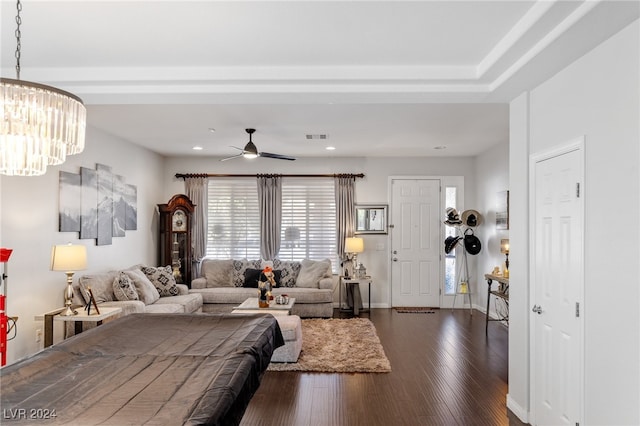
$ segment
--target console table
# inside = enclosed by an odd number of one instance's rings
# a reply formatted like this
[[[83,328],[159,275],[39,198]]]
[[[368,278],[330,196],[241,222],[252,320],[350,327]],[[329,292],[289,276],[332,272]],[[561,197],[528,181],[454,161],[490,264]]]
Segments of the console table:
[[[509,279],[498,275],[488,274],[484,275],[488,285],[487,290],[487,304],[486,317],[485,334],[488,334],[488,325],[489,321],[501,321],[508,324],[509,319],[508,315],[509,299]],[[503,316],[499,316],[498,318],[489,318],[491,294],[505,301],[507,309],[507,314]],[[494,291],[492,288],[493,281],[498,282],[498,286]],[[500,315],[497,311],[496,315]]]

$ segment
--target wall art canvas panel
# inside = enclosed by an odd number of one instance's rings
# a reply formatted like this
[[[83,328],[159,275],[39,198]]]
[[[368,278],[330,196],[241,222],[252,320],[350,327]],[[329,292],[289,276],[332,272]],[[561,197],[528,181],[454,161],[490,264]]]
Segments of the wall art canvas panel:
[[[496,229],[509,230],[509,191],[502,191],[498,193],[497,207],[496,210]]]
[[[81,193],[81,178],[80,174],[60,171],[59,180],[60,180],[59,199],[59,232],[79,232],[80,228],[81,206],[80,207]]]
[[[81,167],[81,196],[80,239],[88,239],[97,238],[98,234],[97,207],[98,200],[97,179],[97,171],[92,169]]]
[[[137,187],[130,184],[125,184],[125,205],[126,213],[125,230],[137,230]]]
[[[96,167],[98,178],[98,228],[97,245],[108,245],[112,244],[113,230],[113,176],[111,171],[111,167],[99,164]]]
[[[113,180],[113,237],[124,237],[125,235],[126,208],[125,193],[125,177],[118,175],[114,175]]]

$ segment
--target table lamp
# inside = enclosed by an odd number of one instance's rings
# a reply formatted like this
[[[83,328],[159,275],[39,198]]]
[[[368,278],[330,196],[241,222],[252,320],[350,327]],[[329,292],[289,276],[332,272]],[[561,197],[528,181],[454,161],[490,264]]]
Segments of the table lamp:
[[[355,271],[357,264],[357,254],[364,252],[364,243],[362,238],[356,237],[349,237],[345,239],[345,252],[349,255],[351,259],[353,264],[352,271]]]
[[[72,309],[73,290],[72,285],[74,272],[86,269],[87,262],[86,247],[82,245],[76,245],[68,244],[66,245],[56,245],[52,247],[51,258],[51,270],[56,271],[64,271],[67,276],[67,287],[65,291],[65,304],[66,310],[59,314],[61,316],[72,316],[78,313]]]
[[[505,263],[505,268],[506,274],[505,278],[508,278],[509,260],[509,249],[510,251],[509,239],[501,239],[500,245],[500,249],[501,253],[505,254],[506,258]]]

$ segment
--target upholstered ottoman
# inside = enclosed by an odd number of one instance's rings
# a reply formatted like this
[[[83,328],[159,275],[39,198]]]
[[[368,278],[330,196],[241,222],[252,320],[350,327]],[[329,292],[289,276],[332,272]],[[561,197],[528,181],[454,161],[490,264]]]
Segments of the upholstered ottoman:
[[[272,355],[271,362],[282,362],[293,363],[297,362],[299,356],[302,348],[302,335],[301,320],[299,316],[295,315],[277,315],[275,317],[279,324],[285,343],[285,345],[275,349]]]

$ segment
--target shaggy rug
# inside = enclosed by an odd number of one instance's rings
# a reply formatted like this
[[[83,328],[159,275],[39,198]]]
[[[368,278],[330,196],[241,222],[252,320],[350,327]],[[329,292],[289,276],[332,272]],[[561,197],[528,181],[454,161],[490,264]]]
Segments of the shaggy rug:
[[[354,318],[352,319],[302,319],[302,330],[303,340],[302,351],[297,363],[271,363],[266,371],[332,372],[345,373],[382,373],[391,371],[391,366],[385,354],[373,324],[368,318]]]

